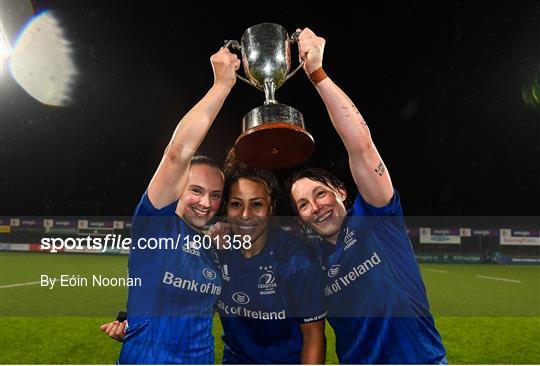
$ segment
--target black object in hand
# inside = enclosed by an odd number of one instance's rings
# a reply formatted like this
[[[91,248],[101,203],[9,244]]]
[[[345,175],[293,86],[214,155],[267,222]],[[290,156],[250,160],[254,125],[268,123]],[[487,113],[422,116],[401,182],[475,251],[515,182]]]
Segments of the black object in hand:
[[[127,320],[127,312],[125,311],[119,311],[116,319],[117,321],[122,322],[126,320]]]

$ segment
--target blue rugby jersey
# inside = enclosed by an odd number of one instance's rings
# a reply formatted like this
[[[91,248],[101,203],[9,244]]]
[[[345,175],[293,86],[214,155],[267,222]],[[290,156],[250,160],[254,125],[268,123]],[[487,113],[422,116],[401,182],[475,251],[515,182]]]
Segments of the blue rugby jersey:
[[[324,319],[326,311],[322,289],[322,274],[318,265],[314,265],[313,257],[308,254],[306,243],[278,228],[270,227],[265,246],[258,255],[245,259],[239,250],[223,250],[219,251],[221,265],[223,289],[217,305],[224,331],[223,338],[225,344],[223,364],[300,364],[301,358],[302,335],[300,329],[301,324]]]
[[[212,332],[213,307],[221,290],[221,279],[215,251],[192,248],[186,240],[200,233],[193,229],[175,214],[177,201],[159,210],[153,207],[145,192],[134,214],[132,230],[133,242],[128,261],[129,276],[142,278],[142,286],[129,288],[127,309],[128,313],[128,327],[119,358],[120,364],[212,364],[214,360],[214,344]],[[165,249],[141,249],[134,243],[140,238],[171,238],[175,241],[180,234],[179,246]]]
[[[399,196],[395,191],[392,201],[382,209],[369,205],[359,194],[340,230],[336,246],[322,240],[319,248],[325,276],[325,293],[328,306],[328,319],[336,334],[336,351],[341,364],[427,364],[446,363],[445,350],[429,310],[429,304],[419,268],[406,232]]]

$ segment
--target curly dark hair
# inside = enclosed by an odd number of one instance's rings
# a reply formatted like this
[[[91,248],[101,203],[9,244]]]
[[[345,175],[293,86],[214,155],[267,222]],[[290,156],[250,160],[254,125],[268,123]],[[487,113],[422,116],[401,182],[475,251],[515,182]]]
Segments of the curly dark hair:
[[[230,148],[227,153],[227,156],[225,160],[223,170],[225,177],[224,195],[225,197],[224,203],[228,200],[231,186],[240,179],[243,178],[261,182],[265,185],[267,191],[270,197],[271,202],[272,212],[276,212],[276,205],[280,194],[278,182],[276,177],[272,171],[255,168],[250,167],[236,158],[234,148]]]
[[[326,170],[319,168],[311,167],[298,171],[294,172],[285,182],[285,188],[290,200],[290,204],[293,211],[298,215],[298,211],[294,199],[293,199],[291,190],[294,183],[299,180],[303,178],[307,178],[321,183],[329,188],[333,190],[342,190],[345,192],[347,192],[346,186],[344,182],[338,178],[332,173]],[[347,208],[350,203],[348,196],[344,203]]]

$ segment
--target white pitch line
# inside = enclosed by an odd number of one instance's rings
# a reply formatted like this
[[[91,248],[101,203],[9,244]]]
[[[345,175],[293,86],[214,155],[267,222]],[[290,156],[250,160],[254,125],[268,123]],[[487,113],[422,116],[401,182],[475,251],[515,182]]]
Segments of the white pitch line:
[[[484,276],[478,275],[477,278],[493,280],[501,281],[505,282],[520,283],[522,282],[518,280],[517,280],[501,278],[493,277]]]
[[[439,273],[445,273],[445,274],[449,272],[445,270],[439,270],[427,268],[425,270],[427,271]]]
[[[38,281],[34,281],[36,282],[31,282],[23,283],[13,284],[0,286],[0,288],[8,288],[24,286],[39,284],[42,282]]]

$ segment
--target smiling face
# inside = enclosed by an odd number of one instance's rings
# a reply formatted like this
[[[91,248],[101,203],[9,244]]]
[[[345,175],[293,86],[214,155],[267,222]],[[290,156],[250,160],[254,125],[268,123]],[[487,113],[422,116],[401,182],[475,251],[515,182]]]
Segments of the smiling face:
[[[240,178],[231,185],[228,196],[226,207],[227,214],[232,233],[238,235],[249,235],[251,238],[251,244],[262,238],[268,227],[269,218],[272,213],[272,202],[266,186],[262,181],[244,178]]]
[[[191,165],[185,190],[180,197],[178,207],[178,212],[188,224],[198,229],[202,229],[217,212],[220,206],[222,195],[224,180],[222,172],[218,168],[203,164]]]
[[[344,190],[332,188],[320,182],[307,178],[301,178],[293,183],[291,190],[291,195],[296,209],[301,220],[315,230],[323,237],[332,243],[336,243],[338,234],[344,219],[347,213],[344,203],[347,194]]]

